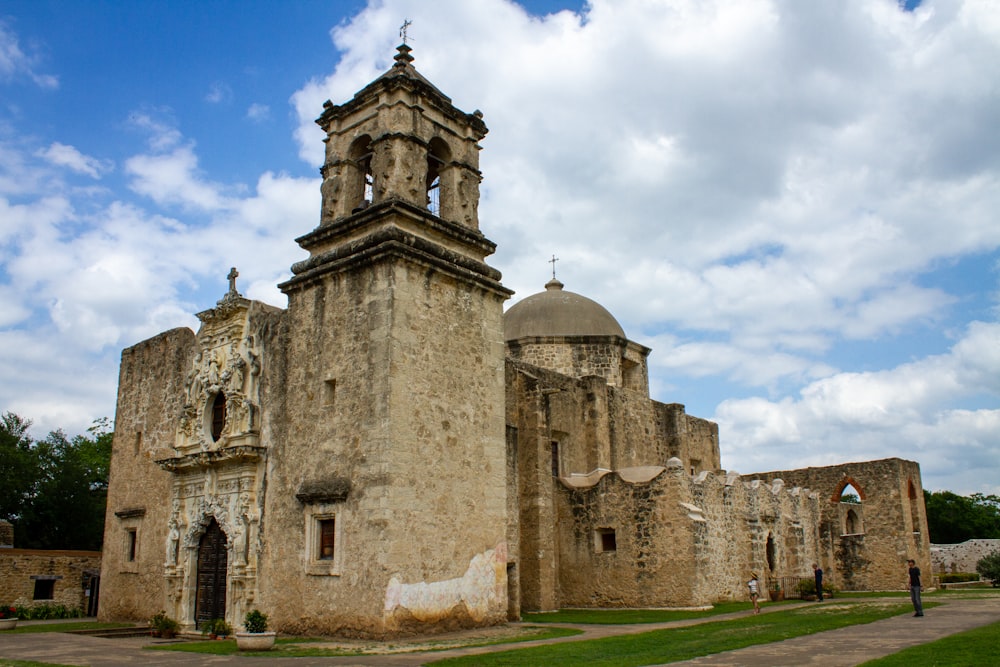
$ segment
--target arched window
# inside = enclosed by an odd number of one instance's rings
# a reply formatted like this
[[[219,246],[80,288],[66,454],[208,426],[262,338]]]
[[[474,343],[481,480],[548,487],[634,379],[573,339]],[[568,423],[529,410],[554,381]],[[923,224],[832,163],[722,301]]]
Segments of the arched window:
[[[441,206],[442,184],[442,170],[451,161],[451,152],[447,145],[442,139],[436,137],[431,140],[429,145],[426,184],[428,210],[433,214],[440,217],[442,213]]]
[[[345,169],[345,186],[347,190],[347,197],[352,213],[363,210],[374,202],[374,180],[372,166],[372,155],[371,136],[363,135],[353,141],[348,153],[348,164]]]
[[[860,532],[859,528],[860,522],[857,514],[853,509],[849,509],[846,515],[845,524],[845,534],[856,534]]]
[[[218,441],[222,434],[225,425],[226,415],[226,398],[224,392],[220,392],[216,394],[212,404],[211,415],[211,435],[213,442]]]
[[[847,503],[861,503],[861,497],[859,492],[852,484],[848,483],[841,492],[840,498],[840,502]]]

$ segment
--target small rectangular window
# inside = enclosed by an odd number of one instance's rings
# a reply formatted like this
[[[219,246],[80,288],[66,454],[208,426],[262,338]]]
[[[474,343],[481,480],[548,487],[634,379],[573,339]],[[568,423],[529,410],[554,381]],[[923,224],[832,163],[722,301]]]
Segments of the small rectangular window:
[[[596,534],[598,551],[603,552],[615,552],[617,549],[616,538],[616,534],[614,529],[603,528],[605,529],[598,529]]]
[[[328,379],[324,381],[323,396],[323,403],[325,407],[333,407],[335,403],[336,385],[336,379]]]
[[[126,529],[125,537],[126,541],[125,546],[125,558],[126,562],[133,562],[136,560],[137,552],[137,531],[135,528]]]
[[[333,561],[335,550],[335,532],[336,520],[332,518],[328,519],[323,519],[318,522],[319,544],[319,552],[317,556],[318,560]]]
[[[50,600],[54,599],[54,588],[55,580],[51,579],[35,579],[34,586],[33,600]]]
[[[560,477],[559,445],[559,441],[551,441],[551,468],[553,477]]]

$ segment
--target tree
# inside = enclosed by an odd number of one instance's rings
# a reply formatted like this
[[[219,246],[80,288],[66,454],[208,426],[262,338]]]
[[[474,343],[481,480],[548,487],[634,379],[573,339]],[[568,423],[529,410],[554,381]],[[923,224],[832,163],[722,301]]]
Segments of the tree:
[[[976,571],[984,578],[992,580],[992,584],[995,588],[1000,586],[1000,551],[997,551],[979,560],[976,566]]]
[[[953,544],[976,538],[1000,538],[1000,497],[978,493],[967,496],[960,496],[949,491],[929,492],[924,491],[930,541],[939,544]]]
[[[35,476],[36,462],[31,440],[27,433],[31,423],[15,414],[7,412],[0,419],[0,518],[16,524],[19,520],[22,511],[32,494]]]
[[[0,490],[0,515],[14,523],[16,545],[23,548],[99,550],[102,542],[112,439],[113,433],[106,418],[97,420],[88,430],[88,434],[68,439],[61,430],[51,432],[45,439],[32,443],[26,432],[30,423],[8,412],[3,418],[0,428],[0,483],[9,483],[11,487]]]

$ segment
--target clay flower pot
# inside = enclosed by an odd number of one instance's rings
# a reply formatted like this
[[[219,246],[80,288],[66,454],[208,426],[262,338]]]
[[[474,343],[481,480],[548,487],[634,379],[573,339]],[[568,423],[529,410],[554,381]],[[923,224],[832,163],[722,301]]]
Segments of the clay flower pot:
[[[243,632],[237,632],[235,635],[238,648],[245,651],[264,651],[269,650],[273,647],[276,637],[276,632],[249,633]]]
[[[0,621],[0,630],[6,630],[13,629],[16,627],[18,619],[16,618],[2,618]]]

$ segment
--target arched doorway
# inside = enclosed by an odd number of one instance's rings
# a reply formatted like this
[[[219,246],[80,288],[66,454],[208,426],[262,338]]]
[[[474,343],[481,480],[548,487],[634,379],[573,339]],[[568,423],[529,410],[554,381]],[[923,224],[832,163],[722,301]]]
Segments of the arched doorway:
[[[215,619],[221,619],[225,617],[226,603],[227,537],[213,517],[199,543],[198,556],[197,588],[195,606],[195,621],[198,627],[202,627],[202,623]]]

